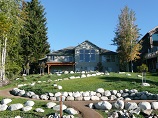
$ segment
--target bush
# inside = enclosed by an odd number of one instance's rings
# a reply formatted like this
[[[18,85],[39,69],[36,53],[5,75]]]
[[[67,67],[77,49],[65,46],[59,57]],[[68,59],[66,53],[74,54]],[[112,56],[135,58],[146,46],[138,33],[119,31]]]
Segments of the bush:
[[[137,70],[140,72],[147,72],[148,70],[148,66],[145,64],[140,65],[142,66],[137,66]]]

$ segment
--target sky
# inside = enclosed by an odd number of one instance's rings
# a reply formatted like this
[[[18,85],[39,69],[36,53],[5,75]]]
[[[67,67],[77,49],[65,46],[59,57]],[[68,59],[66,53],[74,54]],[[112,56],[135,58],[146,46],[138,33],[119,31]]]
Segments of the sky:
[[[76,46],[86,40],[88,40],[93,43],[97,45],[98,47],[113,51],[116,51],[116,46],[112,45],[112,41],[115,36],[114,32],[118,23],[118,17],[120,14],[122,9],[126,6],[127,6],[132,10],[135,12],[136,21],[135,22],[140,30],[141,37],[158,25],[158,19],[157,10],[158,0],[39,0],[45,9],[47,21],[48,32],[47,37],[48,35],[48,41],[50,45],[50,49],[55,51],[61,49],[71,46]]]

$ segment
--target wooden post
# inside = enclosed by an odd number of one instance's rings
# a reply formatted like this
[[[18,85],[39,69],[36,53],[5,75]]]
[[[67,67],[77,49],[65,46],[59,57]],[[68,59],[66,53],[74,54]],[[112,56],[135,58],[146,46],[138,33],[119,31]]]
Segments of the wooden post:
[[[50,74],[50,68],[49,70],[50,66],[48,63],[48,74]]]
[[[60,118],[62,118],[62,95],[60,95]]]

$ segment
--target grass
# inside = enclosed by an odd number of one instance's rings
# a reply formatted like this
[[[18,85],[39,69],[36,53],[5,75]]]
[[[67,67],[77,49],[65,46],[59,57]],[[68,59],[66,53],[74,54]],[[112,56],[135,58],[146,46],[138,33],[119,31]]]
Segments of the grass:
[[[124,74],[112,73],[111,72],[109,76],[100,76],[84,78],[74,79],[70,80],[66,80],[55,82],[54,80],[63,78],[71,76],[76,76],[74,75],[64,75],[60,76],[52,75],[38,76],[36,75],[27,77],[27,81],[26,79],[25,82],[16,82],[19,83],[23,83],[32,82],[29,80],[36,81],[44,81],[52,80],[52,82],[47,82],[38,84],[38,83],[34,86],[25,86],[20,89],[24,89],[28,91],[33,91],[37,94],[42,94],[48,92],[53,92],[51,93],[60,92],[58,91],[62,92],[67,91],[67,92],[84,91],[94,91],[98,88],[103,88],[106,90],[117,90],[132,89],[136,89],[139,91],[148,91],[152,93],[158,93],[158,80],[156,75],[148,73],[146,77],[146,82],[150,84],[152,86],[148,87],[145,87],[141,85],[142,83],[142,78],[138,78],[137,75],[139,74],[135,73],[131,73],[132,75],[133,76],[128,76]],[[62,90],[54,89],[53,84],[55,83],[62,86],[63,88]]]
[[[85,91],[94,91],[98,88],[103,88],[106,90],[117,90],[132,89],[136,89],[139,91],[147,91],[153,93],[158,94],[158,78],[157,80],[158,75],[157,74],[147,73],[146,78],[146,82],[150,84],[152,86],[148,87],[144,87],[140,84],[142,84],[142,78],[138,78],[137,75],[140,73],[131,73],[132,76],[128,76],[124,74],[112,73],[108,76],[105,75],[101,76],[82,78],[69,80],[57,81],[58,82],[54,81],[58,79],[68,78],[71,76],[81,76],[81,74],[63,74],[60,76],[55,75],[57,74],[49,75],[43,75],[45,76],[37,75],[32,75],[24,77],[18,77],[21,79],[12,81],[9,85],[0,88],[1,90],[4,89],[8,88],[15,87],[20,84],[27,84],[31,83],[36,82],[35,86],[25,86],[20,88],[23,89],[27,91],[33,91],[37,94],[42,94],[48,92],[53,92],[51,93],[60,92],[68,91],[66,92]],[[35,101],[35,105],[33,109],[29,112],[23,112],[19,110],[14,112],[8,111],[0,112],[0,116],[4,116],[4,118],[7,118],[7,116],[14,116],[20,114],[21,114],[25,117],[33,117],[33,118],[46,116],[47,115],[56,112],[51,109],[47,109],[47,108],[43,106],[47,103],[44,101]],[[38,107],[43,108],[44,108],[46,112],[42,113],[38,113],[34,112],[34,109]],[[23,103],[27,100],[25,99],[13,99],[12,103]],[[55,83],[62,86],[63,88],[62,90],[54,89],[53,84]],[[96,110],[101,114],[106,118],[107,117],[107,113],[100,111]],[[39,84],[38,85],[37,81],[46,81]],[[0,97],[1,100],[3,98],[1,97]],[[138,117],[141,118],[141,116]]]
[[[24,118],[43,118],[43,117],[45,118],[47,115],[55,113],[55,112],[57,112],[52,109],[46,108],[46,103],[47,103],[46,101],[42,101],[34,100],[35,104],[32,109],[33,110],[31,110],[27,112],[21,111],[22,110],[10,111],[8,110],[0,112],[0,118],[11,118],[17,116],[22,116]],[[19,98],[18,99],[16,98],[12,98],[12,102],[7,105],[9,106],[11,104],[19,103],[23,104],[28,100]],[[36,108],[42,108],[46,111],[43,113],[38,113],[34,111]],[[1,100],[5,97],[0,97],[0,101]]]

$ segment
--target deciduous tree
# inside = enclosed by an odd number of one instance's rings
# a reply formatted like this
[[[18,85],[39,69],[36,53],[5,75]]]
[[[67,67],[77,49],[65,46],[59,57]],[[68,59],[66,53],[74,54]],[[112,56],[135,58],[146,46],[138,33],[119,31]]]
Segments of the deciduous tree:
[[[22,12],[20,8],[21,2],[21,0],[0,0],[0,56],[0,67],[1,65],[0,72],[0,78],[1,80],[5,80],[6,79],[5,75],[6,73],[6,69],[8,74],[13,73],[14,69],[15,70],[18,72],[20,69],[20,63],[21,58],[19,54],[20,43],[19,42],[19,37],[20,31],[22,27],[22,24],[23,22],[21,18],[22,16],[21,14]]]
[[[138,44],[138,39],[140,36],[139,30],[140,30],[136,24],[135,23],[136,19],[135,17],[135,13],[132,9],[131,11],[126,5],[122,11],[121,9],[121,13],[118,17],[118,20],[119,22],[115,31],[115,36],[113,41],[114,45],[118,46],[117,47],[117,50],[120,61],[120,69],[124,71],[129,71],[129,62],[131,62],[131,68],[132,66],[132,61],[134,61],[139,58],[140,53],[139,52],[141,48],[141,46],[139,42]],[[131,69],[132,71],[132,68]]]

